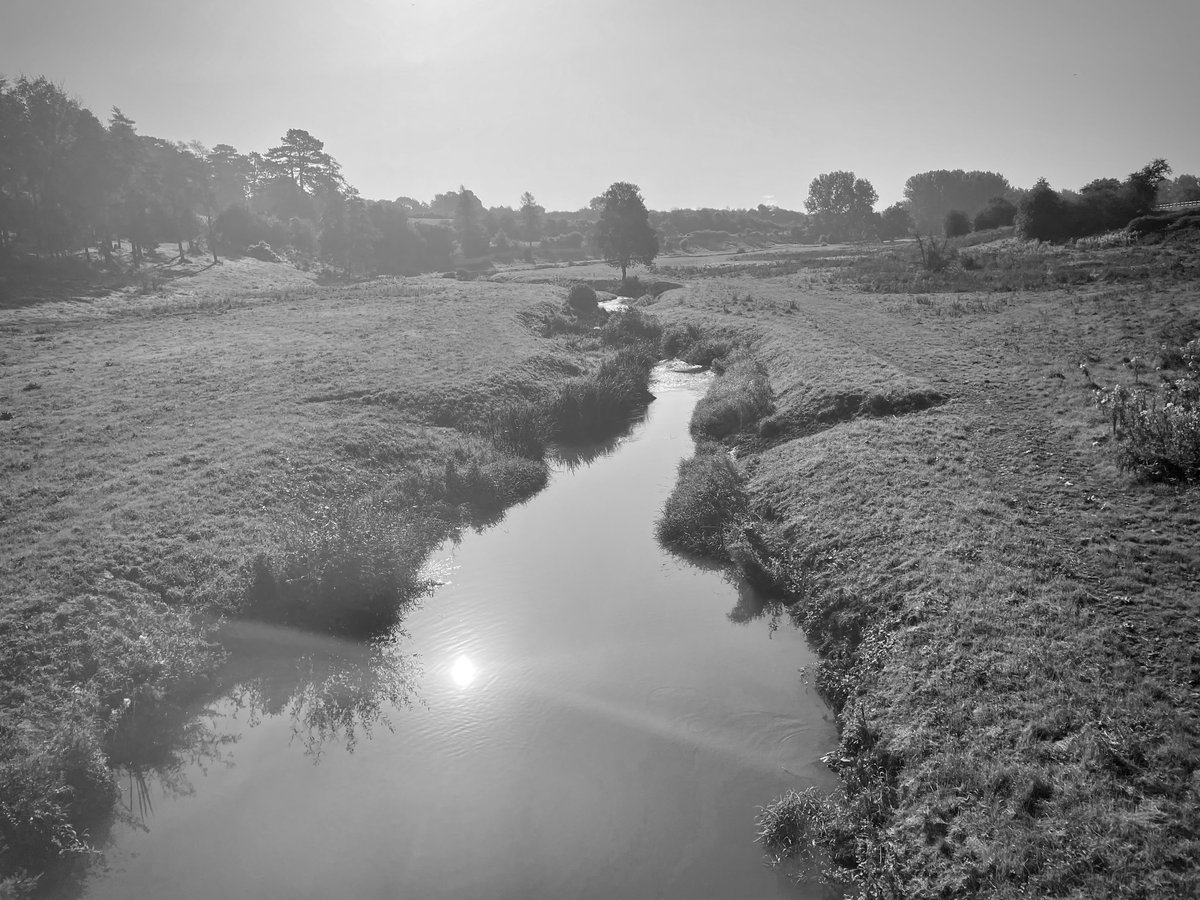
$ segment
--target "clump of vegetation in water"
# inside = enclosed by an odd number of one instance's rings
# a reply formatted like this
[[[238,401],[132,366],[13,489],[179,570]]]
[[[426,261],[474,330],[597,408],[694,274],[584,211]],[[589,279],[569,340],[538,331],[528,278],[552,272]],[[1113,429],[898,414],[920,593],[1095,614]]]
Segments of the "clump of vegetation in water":
[[[255,558],[249,595],[250,613],[269,620],[340,633],[375,635],[393,624],[402,605],[420,595],[427,587],[416,575],[435,535],[406,523],[396,507],[375,498],[363,498],[292,514],[280,521],[278,547]]]
[[[656,524],[656,534],[660,542],[672,550],[725,559],[726,533],[746,513],[747,501],[741,475],[732,459],[717,446],[699,448],[694,456],[680,462],[676,483]]]
[[[773,410],[772,392],[767,371],[762,362],[747,354],[742,354],[733,360],[713,383],[697,405],[693,414],[691,428],[698,437],[719,440],[730,436],[751,426]]]
[[[680,359],[692,365],[711,366],[716,361],[728,355],[735,346],[731,339],[706,334],[694,324],[675,323],[665,328],[662,334],[660,346],[663,357]]]
[[[647,387],[655,359],[646,347],[639,345],[623,349],[604,360],[595,372],[572,379],[563,384],[548,406],[548,414],[557,437],[568,440],[582,439],[597,436],[621,427],[635,409],[652,399]]]
[[[608,346],[624,346],[639,344],[658,347],[663,331],[661,324],[656,317],[645,313],[635,307],[612,313],[601,329],[601,339]]]

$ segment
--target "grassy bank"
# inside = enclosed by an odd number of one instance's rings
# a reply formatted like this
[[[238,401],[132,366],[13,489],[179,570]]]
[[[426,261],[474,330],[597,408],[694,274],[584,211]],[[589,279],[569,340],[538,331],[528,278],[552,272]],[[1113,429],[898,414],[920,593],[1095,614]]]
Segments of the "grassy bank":
[[[653,322],[615,319],[598,337],[546,336],[544,325],[561,307],[563,291],[545,286],[450,282],[429,277],[323,289],[285,266],[240,262],[198,273],[149,296],[137,291],[102,298],[46,300],[0,311],[0,426],[7,449],[3,460],[0,597],[0,876],[40,872],[66,857],[83,858],[111,823],[114,790],[109,765],[137,751],[129,723],[147,732],[205,689],[222,651],[212,638],[215,621],[232,615],[356,637],[380,632],[424,589],[416,571],[429,550],[459,526],[488,522],[545,484],[545,448],[554,440],[613,429],[644,401],[652,355],[637,346]]]
[[[666,510],[686,499],[730,497],[708,511],[718,545],[693,547],[760,568],[763,582],[780,590],[822,654],[816,681],[840,719],[841,744],[829,760],[842,776],[842,788],[830,797],[792,793],[766,805],[759,827],[771,855],[821,851],[830,873],[867,897],[1193,896],[1200,885],[1200,653],[1196,610],[1200,508],[1196,488],[1131,466],[1100,397],[1104,388],[1145,386],[1150,359],[1200,332],[1192,247],[1056,249],[1065,268],[1092,271],[1087,281],[1048,279],[997,294],[962,291],[949,297],[910,293],[905,283],[833,279],[800,264],[771,277],[710,277],[653,305],[668,331],[689,325],[738,335],[768,373],[774,411],[727,434],[723,446],[738,449],[735,463],[722,451],[689,463]],[[1144,252],[1173,277],[1133,278],[1130,255]],[[996,266],[1019,265],[994,248]]]

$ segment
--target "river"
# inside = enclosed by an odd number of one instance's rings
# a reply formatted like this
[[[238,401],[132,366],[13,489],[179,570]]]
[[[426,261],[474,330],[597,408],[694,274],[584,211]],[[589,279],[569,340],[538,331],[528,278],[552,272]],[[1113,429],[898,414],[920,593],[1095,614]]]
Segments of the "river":
[[[489,528],[441,548],[430,569],[444,583],[418,605],[389,640],[369,647],[262,626],[241,626],[229,635],[234,655],[246,672],[238,689],[208,706],[172,767],[124,779],[129,822],[114,829],[105,863],[87,882],[87,898],[413,898],[834,897],[813,881],[794,886],[785,873],[764,866],[761,847],[753,842],[756,808],[789,787],[832,787],[833,777],[818,760],[837,743],[832,718],[805,675],[815,660],[800,632],[762,613],[754,595],[718,570],[689,563],[660,549],[652,525],[673,484],[678,461],[691,453],[688,418],[707,380],[658,370],[647,416],[607,454],[557,465],[548,488]]]

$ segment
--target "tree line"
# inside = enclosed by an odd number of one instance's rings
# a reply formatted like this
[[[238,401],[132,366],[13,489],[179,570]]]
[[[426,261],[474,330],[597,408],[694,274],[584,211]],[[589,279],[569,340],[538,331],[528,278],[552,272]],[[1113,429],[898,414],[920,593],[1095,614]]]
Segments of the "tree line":
[[[0,261],[31,253],[41,257],[96,256],[108,266],[122,266],[114,248],[128,244],[128,262],[137,267],[150,248],[173,243],[180,258],[197,252],[273,254],[286,248],[298,259],[339,269],[346,274],[395,274],[446,269],[474,260],[539,253],[553,260],[609,255],[626,234],[600,222],[612,203],[607,191],[576,212],[549,213],[526,191],[518,208],[485,206],[466,186],[436,195],[429,204],[405,196],[390,200],[366,200],[347,182],[336,159],[307,131],[291,128],[274,148],[243,154],[230,145],[175,142],[138,133],[136,123],[115,107],[106,125],[47,78],[20,78],[13,83],[0,78]],[[911,176],[905,184],[905,200],[876,213],[877,193],[869,181],[845,170],[822,174],[811,182],[804,213],[763,205],[747,210],[687,209],[645,213],[658,250],[719,249],[734,241],[891,239],[917,231],[954,233],[1036,220],[1053,224],[1027,228],[1030,237],[1091,232],[1145,211],[1155,201],[1200,200],[1200,184],[1191,174],[1168,180],[1169,167],[1159,160],[1125,180],[1099,179],[1080,190],[1048,196],[1043,181],[1027,192],[993,171],[936,170]],[[633,242],[648,245],[639,223]],[[1018,218],[1023,201],[1034,212]]]

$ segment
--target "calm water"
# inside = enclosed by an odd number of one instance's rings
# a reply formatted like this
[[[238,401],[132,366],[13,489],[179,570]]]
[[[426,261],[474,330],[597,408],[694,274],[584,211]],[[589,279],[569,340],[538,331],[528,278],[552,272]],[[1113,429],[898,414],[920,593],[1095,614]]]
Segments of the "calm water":
[[[609,454],[557,472],[548,488],[497,525],[442,550],[432,568],[446,582],[406,619],[404,633],[373,649],[263,627],[242,629],[230,638],[246,674],[241,687],[198,720],[177,764],[125,787],[135,826],[121,826],[87,898],[308,898],[821,897],[821,887],[794,887],[784,875],[766,868],[753,837],[756,808],[786,788],[833,782],[817,758],[835,745],[835,726],[802,672],[814,660],[800,633],[767,617],[749,618],[754,599],[716,571],[697,568],[660,550],[652,525],[674,481],[677,462],[692,452],[687,419],[706,382],[699,376],[660,375],[647,418]]]

